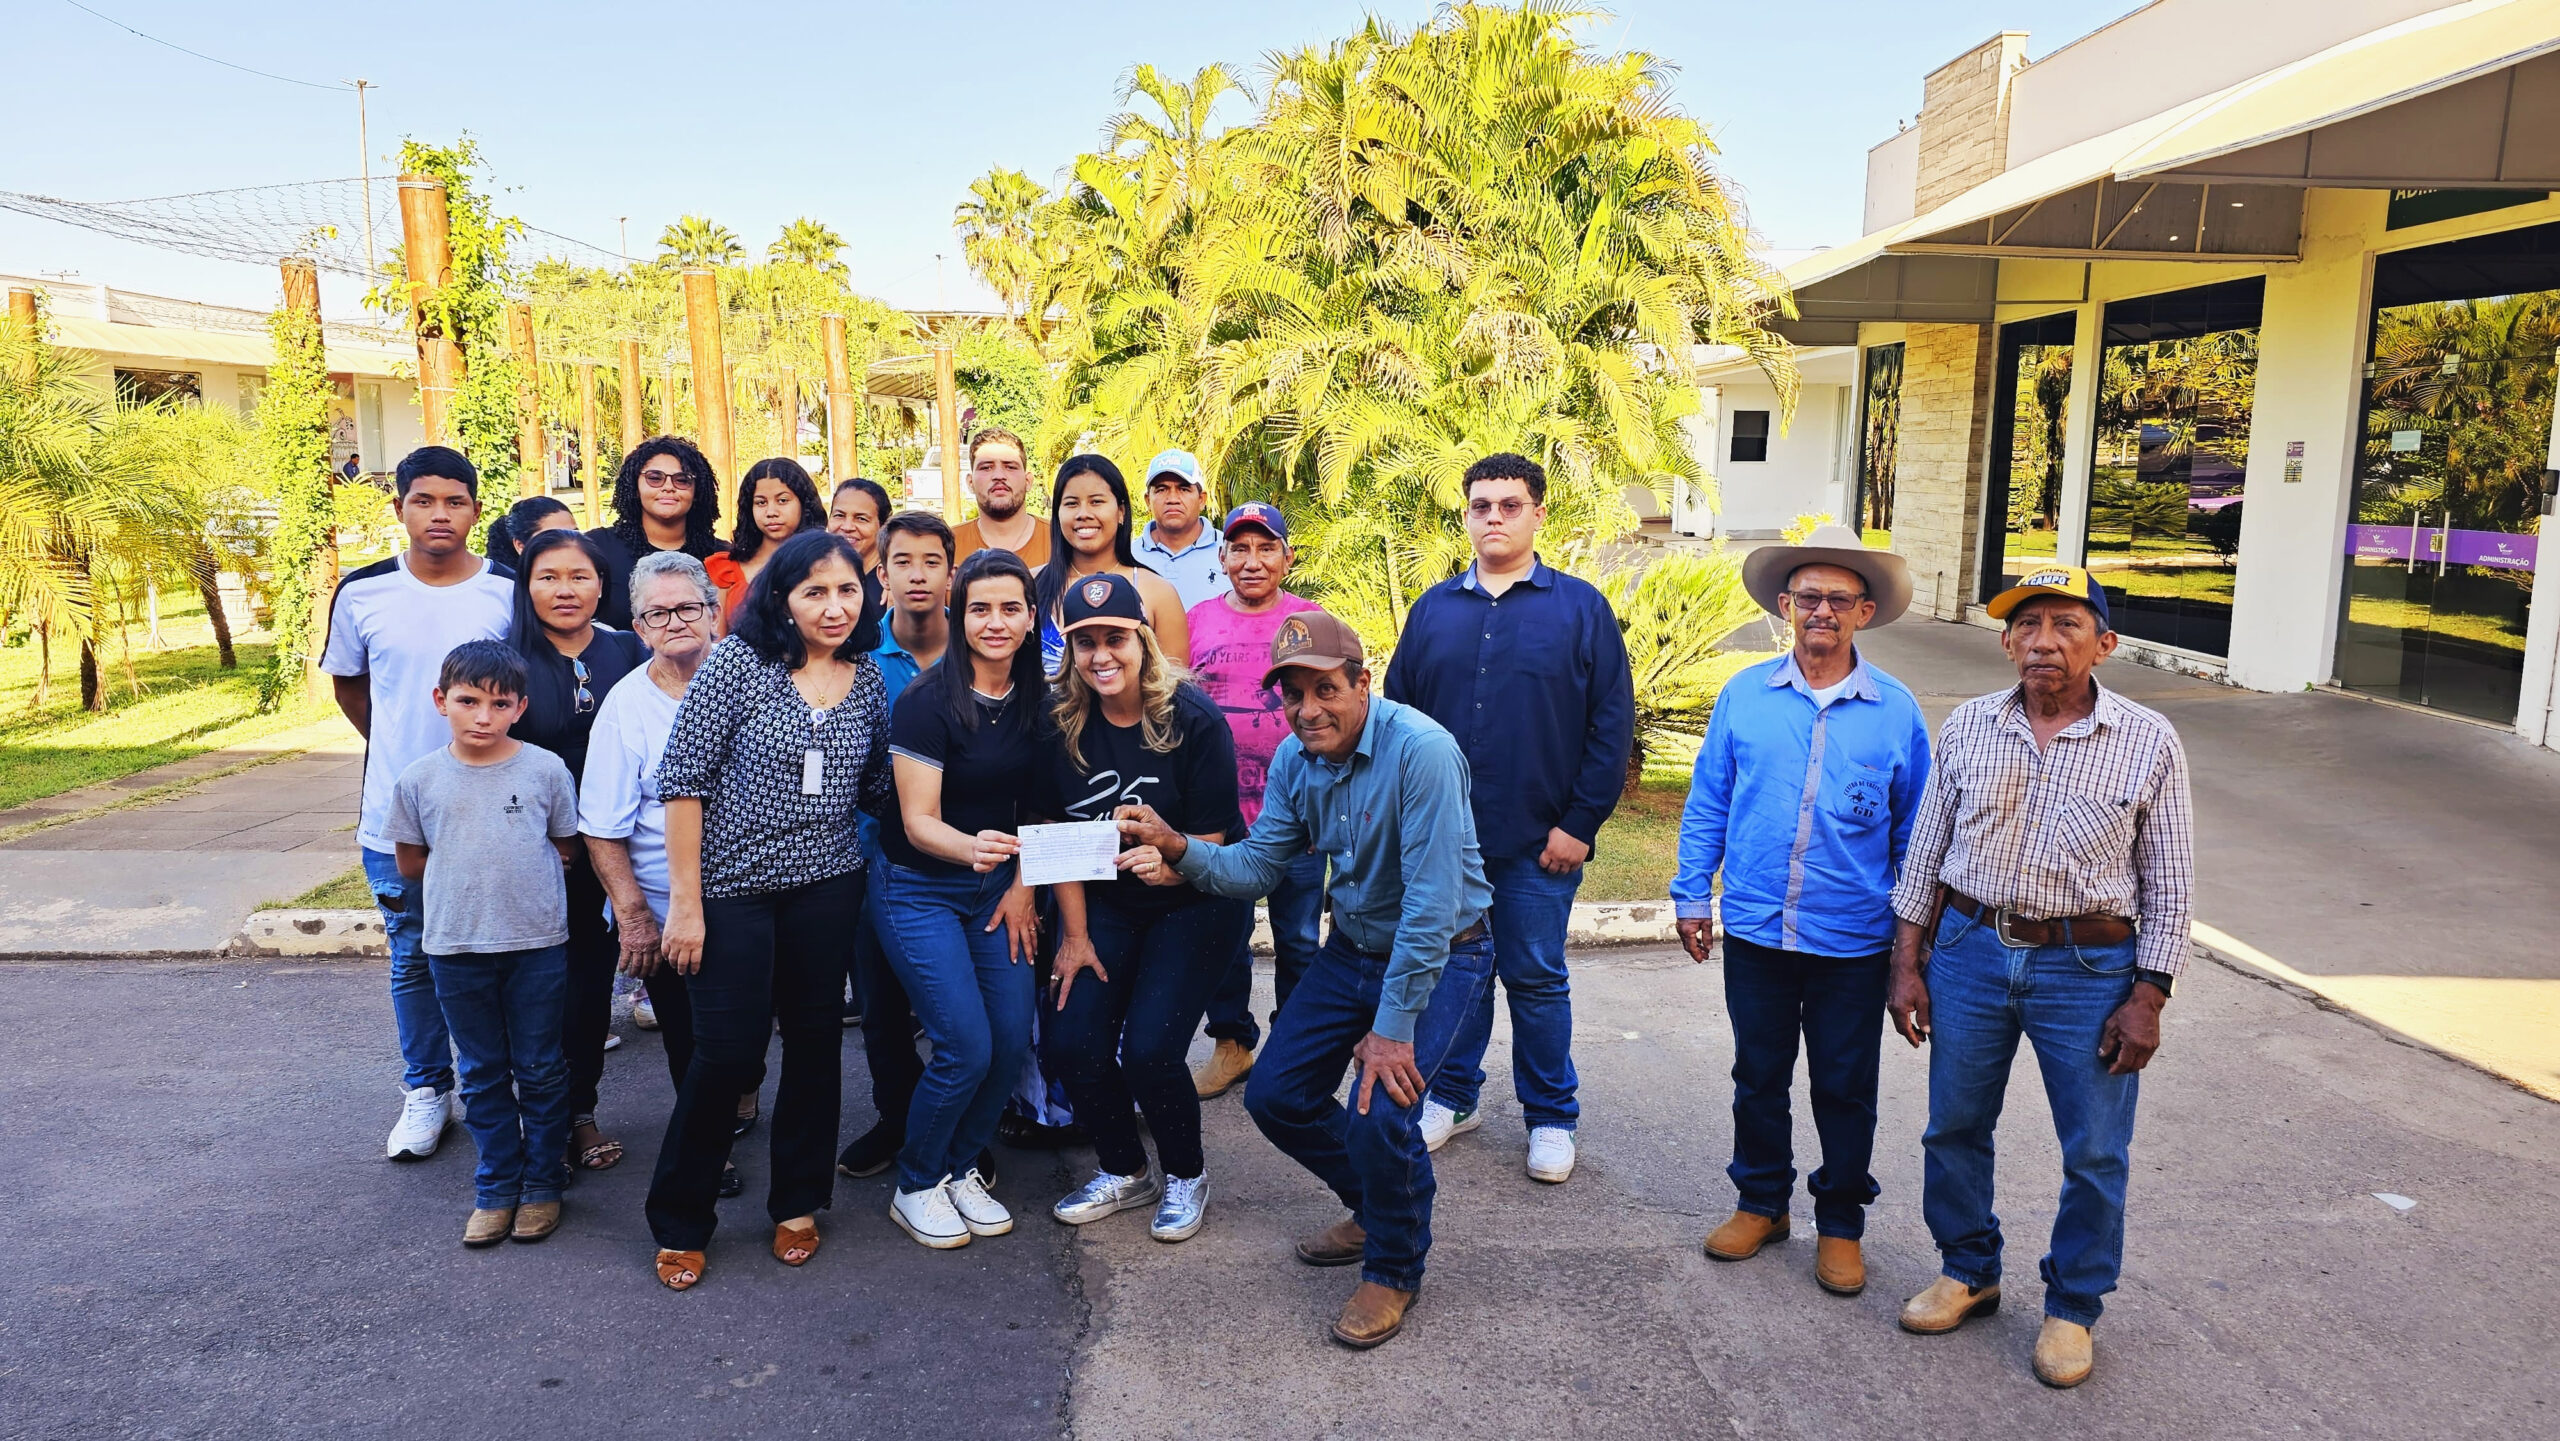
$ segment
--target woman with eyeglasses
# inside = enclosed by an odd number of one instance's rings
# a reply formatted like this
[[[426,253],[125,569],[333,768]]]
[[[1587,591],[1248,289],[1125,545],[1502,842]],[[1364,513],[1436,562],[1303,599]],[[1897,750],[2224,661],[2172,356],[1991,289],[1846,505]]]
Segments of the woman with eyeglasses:
[[[716,474],[700,450],[682,437],[663,435],[645,441],[624,456],[613,488],[614,523],[586,532],[604,558],[605,590],[596,618],[605,625],[628,630],[631,618],[628,578],[638,559],[657,551],[679,551],[707,564],[728,550],[714,529],[719,515]]]
[[[756,462],[740,481],[733,520],[733,534],[727,552],[706,562],[706,569],[723,593],[723,618],[734,615],[749,586],[782,543],[800,532],[828,529],[828,514],[807,471],[794,460],[776,457]]]
[[[599,701],[617,684],[649,659],[638,637],[595,621],[605,584],[605,559],[597,542],[572,528],[538,532],[523,546],[507,643],[525,660],[528,676],[527,708],[511,732],[516,739],[551,751],[565,763],[573,780],[583,774]],[[607,894],[583,848],[570,863],[567,878],[569,915],[568,980],[562,1039],[570,1074],[570,1152],[577,1168],[603,1170],[622,1160],[623,1146],[602,1134],[594,1116],[610,1017],[618,948],[607,921]]]

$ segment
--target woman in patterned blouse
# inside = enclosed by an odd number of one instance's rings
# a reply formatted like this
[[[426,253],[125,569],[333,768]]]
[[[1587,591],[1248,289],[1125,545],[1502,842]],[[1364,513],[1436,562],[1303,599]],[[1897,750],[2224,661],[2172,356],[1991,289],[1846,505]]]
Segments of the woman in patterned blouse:
[[[671,897],[661,954],[686,980],[695,1011],[695,1051],[666,1131],[647,1202],[661,1282],[680,1291],[699,1282],[714,1222],[715,1191],[730,1149],[736,1101],[761,1085],[769,1030],[778,1020],[784,1056],[770,1133],[772,1254],[789,1266],[807,1262],[820,1244],[813,1217],[831,1201],[840,1094],[841,1000],[850,944],[864,895],[855,811],[881,812],[891,796],[884,685],[869,651],[878,644],[878,611],[866,603],[860,558],[843,537],[811,530],[781,544],[739,608],[735,633],[716,647],[687,690],[660,764]]]

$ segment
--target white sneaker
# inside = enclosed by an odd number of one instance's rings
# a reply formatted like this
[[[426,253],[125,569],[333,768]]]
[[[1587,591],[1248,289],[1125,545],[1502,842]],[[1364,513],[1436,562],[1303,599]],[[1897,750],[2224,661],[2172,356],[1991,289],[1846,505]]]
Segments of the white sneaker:
[[[932,1249],[952,1249],[968,1245],[974,1236],[953,1205],[945,1182],[938,1182],[920,1191],[895,1191],[889,1211],[891,1219],[918,1243]]]
[[[989,1237],[1007,1234],[1013,1229],[1014,1219],[1009,1211],[989,1194],[978,1171],[974,1167],[964,1175],[946,1184],[950,1202],[969,1232],[976,1236]]]
[[[404,1090],[404,1105],[398,1121],[387,1137],[386,1154],[389,1159],[403,1161],[421,1160],[434,1155],[445,1126],[460,1119],[459,1092],[438,1092],[430,1086]]]
[[[1542,1126],[1531,1129],[1526,1170],[1531,1179],[1552,1184],[1561,1184],[1571,1176],[1576,1160],[1575,1132],[1564,1127]]]
[[[631,1012],[633,1023],[639,1029],[645,1031],[657,1031],[660,1027],[653,1004],[644,993],[633,1001]]]
[[[602,1047],[602,1051],[609,1052],[619,1048],[623,1043],[623,1038],[617,1033],[609,1031],[606,1039]]]
[[[1438,1102],[1426,1099],[1421,1115],[1420,1130],[1427,1151],[1437,1153],[1453,1136],[1477,1130],[1482,1124],[1481,1108],[1462,1113],[1455,1112]]]

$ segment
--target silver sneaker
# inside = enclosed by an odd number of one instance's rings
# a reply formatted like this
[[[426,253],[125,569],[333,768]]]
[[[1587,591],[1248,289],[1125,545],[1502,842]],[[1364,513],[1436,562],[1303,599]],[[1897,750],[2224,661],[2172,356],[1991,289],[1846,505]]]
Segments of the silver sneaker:
[[[1188,1239],[1202,1228],[1210,1195],[1209,1183],[1205,1174],[1192,1178],[1167,1178],[1164,1184],[1163,1197],[1150,1228],[1150,1234],[1159,1242],[1174,1243]]]
[[[1089,1224],[1121,1211],[1147,1206],[1156,1201],[1162,1188],[1154,1172],[1139,1175],[1122,1176],[1100,1171],[1081,1187],[1055,1204],[1052,1209],[1053,1216],[1062,1223],[1073,1225]]]

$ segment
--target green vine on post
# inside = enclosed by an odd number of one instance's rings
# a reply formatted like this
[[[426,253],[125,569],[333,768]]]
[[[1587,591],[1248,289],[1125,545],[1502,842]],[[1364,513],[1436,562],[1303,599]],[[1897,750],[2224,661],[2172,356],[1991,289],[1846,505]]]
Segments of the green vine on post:
[[[464,370],[446,415],[454,442],[479,471],[486,508],[483,523],[503,511],[517,490],[518,364],[506,348],[507,243],[524,228],[516,217],[494,215],[492,201],[473,184],[482,163],[476,140],[466,133],[450,148],[408,139],[401,146],[400,173],[429,175],[445,183],[451,262],[450,280],[426,296],[421,307],[427,320],[456,342],[462,353]],[[369,295],[368,304],[378,309],[406,311],[405,288],[395,281]]]
[[[278,507],[278,525],[268,550],[275,645],[259,693],[260,710],[273,711],[295,695],[322,639],[313,626],[317,561],[334,525],[334,500],[329,483],[328,409],[331,392],[319,317],[288,304],[271,315],[268,327],[274,354],[256,409],[262,455]]]

